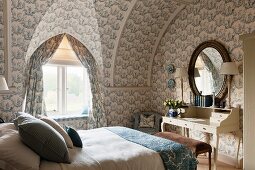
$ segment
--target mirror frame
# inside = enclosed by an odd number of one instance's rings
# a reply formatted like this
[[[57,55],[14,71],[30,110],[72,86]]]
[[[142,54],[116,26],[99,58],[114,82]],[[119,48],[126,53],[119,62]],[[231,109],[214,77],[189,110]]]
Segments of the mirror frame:
[[[190,87],[193,93],[193,94],[197,95],[201,95],[200,94],[195,83],[194,72],[195,64],[198,56],[202,50],[208,47],[211,47],[217,50],[220,54],[222,58],[223,62],[230,62],[231,60],[231,59],[227,50],[222,44],[214,40],[210,40],[202,43],[195,49],[191,57],[188,70],[189,80]],[[225,75],[224,77],[222,86],[217,94],[215,94],[215,102],[217,103],[223,100],[227,94],[227,76]]]

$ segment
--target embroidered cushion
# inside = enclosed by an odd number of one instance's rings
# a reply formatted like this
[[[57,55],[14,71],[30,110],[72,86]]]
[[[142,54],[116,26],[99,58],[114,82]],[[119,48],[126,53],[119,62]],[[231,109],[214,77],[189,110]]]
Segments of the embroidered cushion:
[[[151,115],[147,117],[142,114],[140,116],[140,120],[139,127],[142,128],[154,128],[155,122],[155,115]]]

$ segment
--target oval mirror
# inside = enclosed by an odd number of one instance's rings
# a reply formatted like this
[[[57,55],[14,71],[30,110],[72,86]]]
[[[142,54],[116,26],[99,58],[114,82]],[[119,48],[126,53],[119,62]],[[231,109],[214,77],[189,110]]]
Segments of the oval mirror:
[[[227,62],[230,61],[230,58],[227,51],[223,45],[216,41],[206,41],[199,45],[195,50],[192,55],[189,65],[189,80],[190,86],[192,90],[195,95],[210,95],[214,93],[212,92],[215,92],[215,96],[217,101],[221,101],[225,96],[227,93],[227,76],[219,74],[219,71],[223,62]]]

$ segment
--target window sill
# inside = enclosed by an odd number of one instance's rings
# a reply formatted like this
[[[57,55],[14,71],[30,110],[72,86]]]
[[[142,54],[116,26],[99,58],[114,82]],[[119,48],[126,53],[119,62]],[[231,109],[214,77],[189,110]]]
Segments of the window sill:
[[[57,116],[48,116],[57,121],[67,121],[74,120],[83,119],[87,119],[88,117],[88,115],[61,115]]]

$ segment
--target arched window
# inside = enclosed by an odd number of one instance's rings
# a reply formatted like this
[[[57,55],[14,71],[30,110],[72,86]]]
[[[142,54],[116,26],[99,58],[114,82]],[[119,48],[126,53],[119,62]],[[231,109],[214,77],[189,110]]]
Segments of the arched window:
[[[91,108],[91,90],[87,70],[81,63],[78,59],[69,42],[65,35],[59,46],[54,54],[50,60],[42,67],[43,71],[43,91],[45,106],[45,110],[47,115],[55,117],[67,116],[71,116],[88,115]]]
[[[26,90],[24,94],[25,98],[24,105],[24,111],[33,115],[50,114],[66,114],[71,113],[71,115],[80,115],[83,113],[90,112],[88,120],[88,128],[92,128],[106,126],[107,122],[104,111],[103,100],[101,94],[101,89],[98,76],[99,73],[97,64],[94,58],[90,52],[82,43],[72,36],[68,34],[59,34],[49,39],[40,45],[27,61],[26,66],[26,76],[25,85]],[[60,45],[63,39],[71,44],[67,43],[67,49],[59,48],[66,45]],[[52,96],[47,96],[49,91],[53,92]],[[70,55],[66,58],[65,54],[72,53],[75,55]],[[46,98],[46,109],[45,107],[45,96]],[[65,52],[58,56],[64,50]],[[51,103],[50,100],[56,100]],[[80,103],[79,107],[75,105]],[[90,83],[85,83],[89,80]],[[70,104],[71,101],[74,104]],[[80,89],[85,91],[80,91]]]

